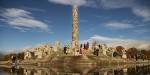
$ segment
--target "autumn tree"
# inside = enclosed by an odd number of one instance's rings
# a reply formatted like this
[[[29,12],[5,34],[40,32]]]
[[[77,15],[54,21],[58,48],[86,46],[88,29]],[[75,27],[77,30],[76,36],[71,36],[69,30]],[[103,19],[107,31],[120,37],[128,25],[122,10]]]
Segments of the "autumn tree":
[[[22,52],[17,54],[17,59],[22,60],[24,59],[24,53]]]
[[[4,54],[0,53],[0,61],[2,61],[4,57]]]
[[[122,46],[117,46],[116,49],[117,52],[122,55],[124,53],[122,53],[125,48]]]
[[[113,54],[114,57],[120,56],[120,58],[123,54],[124,47],[122,46],[118,46],[117,45],[116,50]]]
[[[127,51],[127,57],[130,58],[135,58],[137,56],[138,52],[137,48],[136,48],[132,47],[134,48],[129,48]]]
[[[10,53],[10,54],[5,55],[3,60],[5,61],[10,60],[11,60],[12,55],[13,56],[15,57],[18,56],[14,53]]]
[[[150,59],[150,50],[141,50],[141,54],[142,54],[144,59]]]
[[[146,55],[148,60],[149,59],[150,61],[150,50],[147,50]]]

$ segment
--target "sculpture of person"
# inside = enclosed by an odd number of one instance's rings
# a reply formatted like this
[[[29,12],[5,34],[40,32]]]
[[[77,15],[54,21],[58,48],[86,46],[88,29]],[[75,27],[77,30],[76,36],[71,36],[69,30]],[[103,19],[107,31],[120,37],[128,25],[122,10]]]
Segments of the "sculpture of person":
[[[99,48],[96,44],[96,56],[99,56]]]
[[[102,46],[102,51],[103,55],[107,56],[107,52],[106,54],[107,50],[107,46],[105,44],[103,45]]]
[[[65,46],[63,50],[64,50],[64,54],[68,55],[67,54],[67,47]]]
[[[123,50],[122,58],[125,59],[127,59],[126,50]]]

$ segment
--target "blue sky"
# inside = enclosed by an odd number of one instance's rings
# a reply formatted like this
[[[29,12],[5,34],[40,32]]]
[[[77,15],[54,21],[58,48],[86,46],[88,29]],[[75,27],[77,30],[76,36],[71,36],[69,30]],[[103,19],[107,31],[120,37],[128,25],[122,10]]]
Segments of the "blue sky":
[[[126,40],[131,40],[143,42],[143,40],[145,44],[145,41],[149,42],[150,40],[150,2],[149,0],[115,0],[117,1],[111,0],[0,0],[0,51],[8,52],[13,50],[14,51],[18,49],[22,49],[22,48],[35,46],[38,44],[45,43],[49,43],[53,44],[55,41],[59,41],[63,44],[68,41],[71,40],[72,20],[72,5],[78,5],[79,9],[79,31],[80,41],[85,41],[93,39],[97,39],[103,41],[111,41],[119,40],[117,41],[123,40],[128,41]]]

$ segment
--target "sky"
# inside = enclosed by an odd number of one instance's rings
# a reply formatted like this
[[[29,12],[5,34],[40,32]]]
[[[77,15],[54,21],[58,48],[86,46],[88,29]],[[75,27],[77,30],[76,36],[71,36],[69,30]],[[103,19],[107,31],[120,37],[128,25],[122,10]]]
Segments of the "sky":
[[[101,43],[106,43],[112,46],[113,45],[123,45],[133,47],[146,48],[150,48],[150,1],[148,0],[0,0],[0,52],[14,52],[22,50],[20,49],[36,46],[36,45],[45,43],[54,44],[55,41],[59,41],[64,45],[68,42],[72,41],[71,40],[72,26],[72,6],[74,5],[78,6],[79,12],[78,11],[79,17],[79,38],[81,43],[93,40],[95,40]]]

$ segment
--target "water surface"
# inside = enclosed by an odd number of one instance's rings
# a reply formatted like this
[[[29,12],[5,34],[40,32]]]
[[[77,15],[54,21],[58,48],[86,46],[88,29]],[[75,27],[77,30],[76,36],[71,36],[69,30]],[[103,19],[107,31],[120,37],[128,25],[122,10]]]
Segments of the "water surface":
[[[48,65],[45,67],[41,67],[28,65],[27,67],[27,65],[19,66],[12,67],[3,65],[3,66],[0,67],[0,75],[150,75],[150,65],[145,65],[141,64],[139,65],[135,65],[131,64],[133,65],[124,65],[104,66],[88,67],[88,65],[86,66],[66,67],[68,66],[62,67],[53,67],[53,68]]]

